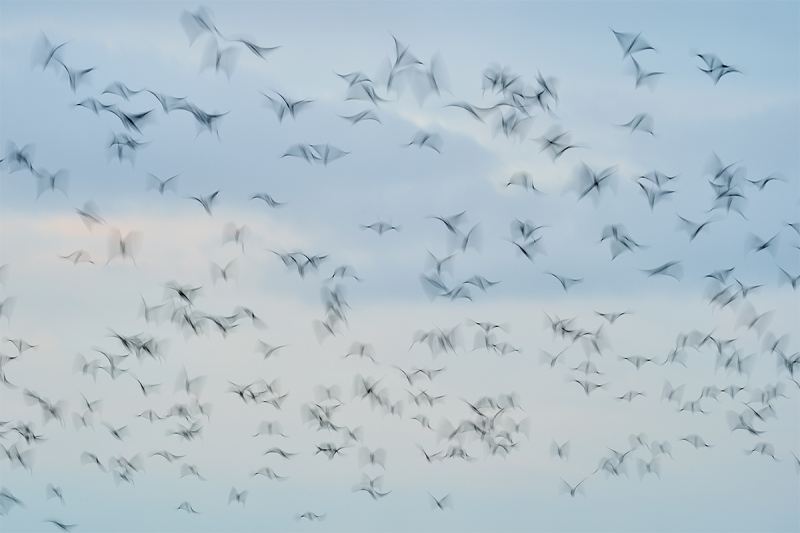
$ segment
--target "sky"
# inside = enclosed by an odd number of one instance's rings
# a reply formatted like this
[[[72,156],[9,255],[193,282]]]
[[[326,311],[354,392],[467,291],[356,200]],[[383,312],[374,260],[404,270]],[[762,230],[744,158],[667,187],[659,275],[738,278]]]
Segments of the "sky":
[[[10,531],[410,531],[793,531],[800,529],[800,406],[797,277],[800,273],[800,5],[796,2],[49,2],[1,0],[0,13],[0,374],[0,529]]]

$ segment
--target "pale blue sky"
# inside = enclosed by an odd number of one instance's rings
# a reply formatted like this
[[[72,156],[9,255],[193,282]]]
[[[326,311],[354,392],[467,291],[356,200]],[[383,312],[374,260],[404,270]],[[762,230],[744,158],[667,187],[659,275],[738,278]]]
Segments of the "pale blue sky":
[[[26,2],[1,0],[0,10],[0,147],[31,145],[34,170],[70,172],[66,189],[39,193],[34,175],[4,163],[0,175],[0,299],[14,298],[12,313],[0,317],[1,337],[39,345],[1,367],[13,387],[0,386],[1,444],[31,453],[31,471],[0,454],[0,485],[26,504],[0,516],[3,531],[51,531],[51,518],[85,531],[788,531],[799,529],[800,390],[766,346],[770,337],[788,336],[779,346],[788,358],[797,353],[800,304],[780,269],[800,275],[797,231],[800,191],[800,5],[796,2]],[[513,450],[502,458],[471,433],[461,441],[475,462],[452,458],[427,464],[419,449],[445,452],[452,444],[410,417],[423,413],[437,432],[476,418],[464,402],[513,392],[521,405],[498,414],[501,426],[529,419],[530,435],[512,431]],[[486,69],[503,67],[518,77],[527,94],[537,90],[536,73],[554,79],[559,98],[549,115],[536,106],[518,138],[503,136],[496,111],[482,125],[452,103],[489,107],[502,97],[482,88]],[[202,287],[194,306],[198,313],[229,316],[238,305],[251,307],[268,326],[261,330],[242,320],[225,338],[209,323],[201,336],[189,334],[166,315],[147,324],[140,303],[173,305],[168,283]],[[281,46],[261,60],[241,45],[229,77],[204,63],[209,35],[190,43],[179,21],[204,5],[224,38],[247,37],[260,46]],[[127,359],[122,366],[159,390],[144,398],[132,377],[74,373],[76,357],[105,362],[96,349],[125,353],[110,331],[162,340],[164,361]],[[322,442],[348,443],[343,434],[316,429],[300,416],[318,384],[340,386],[344,403],[331,420],[337,425],[362,428],[364,438],[331,461],[314,451]],[[181,419],[150,422],[136,415],[150,408],[161,414],[193,399],[173,387],[184,367],[190,376],[209,376],[198,401],[214,408],[193,442],[171,435]],[[680,335],[695,330],[728,341],[722,358],[755,354],[748,375],[719,367],[713,347],[685,348],[685,366],[647,364],[638,371],[621,357],[666,359]],[[438,57],[443,91],[419,101],[408,83],[411,67],[389,91],[385,82],[395,53],[393,35],[426,67]],[[337,265],[351,265],[363,282],[341,280],[349,307],[336,337],[317,340],[313,323],[326,317],[321,295]],[[432,273],[428,254],[457,256],[443,278],[450,288],[476,274],[500,283],[484,291],[467,285],[472,300],[427,297],[419,276]],[[150,92],[125,99],[101,92],[114,81],[188,100],[206,112],[223,114],[216,134],[200,130],[187,111],[164,112]],[[671,444],[673,458],[661,457],[660,477],[639,475],[637,464],[654,456],[645,446],[633,449],[619,476],[595,471],[609,450],[631,450],[631,433]],[[654,85],[639,87],[611,29],[643,36],[655,49],[634,54],[643,69],[662,72]],[[681,405],[699,398],[704,387],[746,386],[737,398],[701,399],[702,413],[682,412],[661,397],[665,381],[685,387]],[[244,403],[227,389],[259,379],[281,379],[282,408]],[[714,208],[714,156],[734,170],[742,213]],[[96,454],[107,468],[112,457],[140,455],[145,468],[129,486],[79,459],[85,450]],[[730,429],[729,414],[765,407],[758,394],[774,385],[786,396],[768,400],[778,417],[753,423],[761,437]],[[744,286],[763,285],[721,309],[708,301],[719,288],[704,275],[729,267]],[[357,375],[379,380],[392,405],[403,404],[401,418],[373,409],[352,390]],[[570,326],[601,335],[602,355],[553,335],[545,316],[575,319]],[[153,111],[139,134],[125,130],[117,117],[74,106],[90,96],[129,112]],[[583,163],[596,170],[614,167],[613,189],[578,200],[577,175]],[[463,212],[463,231],[479,223],[481,247],[460,252],[437,219]],[[511,244],[514,219],[535,221],[542,252],[531,263]],[[326,165],[281,156],[298,143],[335,145],[349,154]],[[43,36],[64,46],[56,56],[72,69],[95,68],[72,93],[63,66],[38,64]],[[656,170],[675,177],[671,196],[650,208],[636,178]],[[371,78],[383,104],[347,100],[347,84],[335,75],[357,71]],[[437,354],[413,341],[418,332],[457,327],[457,352]],[[520,350],[503,356],[473,346],[477,328],[470,320],[504,324],[494,339]],[[328,255],[318,271],[301,278],[270,251]],[[602,229],[620,223],[642,248],[612,260]],[[116,257],[107,264],[113,230],[139,235],[134,264]],[[575,147],[554,162],[535,140],[555,130],[568,131]],[[315,101],[280,123],[262,93]],[[132,159],[118,160],[108,141],[124,132],[145,143]],[[64,407],[64,425],[43,419],[41,407],[24,399],[26,389]],[[715,83],[700,70],[702,52],[740,69]],[[104,402],[92,428],[75,428],[72,413],[84,413],[81,395]],[[394,367],[447,368],[432,381],[410,386]],[[588,380],[608,385],[587,397],[576,382],[587,358],[603,373]],[[355,489],[364,474],[384,474],[380,490],[392,492],[378,501]],[[386,469],[359,465],[359,448],[387,449]],[[640,112],[652,115],[654,135],[619,128]],[[441,152],[408,145],[421,129],[441,136]],[[163,178],[178,174],[175,190],[160,195],[147,187],[149,172]],[[92,201],[106,224],[88,228],[74,211]],[[248,227],[244,250],[222,239],[228,223]],[[529,172],[541,194],[505,185],[515,172]],[[239,272],[227,283],[211,276],[210,261],[223,266],[234,259]],[[641,272],[680,259],[682,280]],[[345,355],[356,341],[373,344],[376,362]],[[414,405],[408,390],[447,396],[434,407]],[[252,436],[264,420],[278,422],[289,437]],[[29,446],[12,427],[27,423],[47,439]],[[677,215],[695,222],[714,220],[691,242]],[[552,441],[572,441],[569,461],[550,456]],[[381,119],[352,125],[340,117],[369,109]],[[219,190],[211,218],[193,199]],[[57,256],[86,250],[96,264],[73,264]],[[765,241],[778,233],[775,249],[750,252],[753,235]],[[265,362],[257,352],[259,342],[287,346]],[[245,508],[227,501],[231,487],[250,491]],[[564,364],[542,365],[539,353],[564,350]],[[573,484],[587,477],[584,494],[564,495],[562,478]],[[381,236],[361,227],[378,221],[400,227]],[[451,494],[453,509],[434,509],[430,495]],[[275,210],[250,197],[262,192],[287,205]],[[262,453],[273,445],[300,454],[289,460]],[[66,505],[45,496],[47,483],[62,487]],[[680,438],[697,434],[714,447],[697,450]],[[289,479],[278,481],[251,474],[265,465]],[[612,326],[594,312],[631,311]],[[550,273],[584,280],[566,292]],[[163,449],[186,457],[171,464],[149,454]],[[129,427],[125,441],[116,441],[103,424]],[[776,459],[748,452],[760,443],[772,444]],[[182,464],[195,465],[206,480],[180,476]],[[322,522],[296,521],[306,510],[327,515]],[[764,326],[747,329],[749,318],[765,311]],[[780,177],[761,189],[748,183],[771,175]],[[615,399],[630,390],[645,393],[629,403]],[[2,342],[0,355],[18,355],[11,341]],[[202,515],[175,510],[185,500]]]

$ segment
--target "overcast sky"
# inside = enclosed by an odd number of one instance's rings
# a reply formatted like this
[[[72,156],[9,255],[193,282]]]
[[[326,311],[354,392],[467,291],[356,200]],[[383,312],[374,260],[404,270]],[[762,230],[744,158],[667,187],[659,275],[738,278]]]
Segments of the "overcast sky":
[[[796,2],[208,2],[0,2],[0,297],[1,302],[0,469],[3,531],[57,531],[55,521],[81,531],[791,531],[800,529],[800,412],[797,277],[800,273],[800,8]],[[385,465],[364,464],[365,450],[385,449]],[[244,504],[228,501],[231,488],[249,493]],[[400,370],[445,369],[430,379]],[[319,387],[338,386],[338,399],[325,398]],[[274,447],[297,454],[287,459],[264,452]],[[568,458],[553,453],[553,445],[567,442]],[[266,467],[285,480],[253,475]],[[182,455],[170,463],[154,451]],[[326,442],[342,452],[328,460]],[[486,335],[477,323],[499,325]],[[185,378],[205,377],[187,389]],[[189,439],[180,428],[201,429]]]

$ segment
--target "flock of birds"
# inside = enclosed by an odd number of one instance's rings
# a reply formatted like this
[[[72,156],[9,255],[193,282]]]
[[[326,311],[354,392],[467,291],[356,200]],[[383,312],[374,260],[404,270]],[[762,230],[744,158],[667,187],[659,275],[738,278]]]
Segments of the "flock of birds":
[[[417,467],[451,462],[468,471],[475,462],[535,453],[531,439],[546,441],[550,462],[568,465],[575,440],[542,434],[533,419],[540,406],[525,402],[528,391],[462,396],[451,393],[444,377],[469,352],[497,359],[534,358],[553,383],[562,383],[568,395],[623,410],[650,397],[686,417],[725,418],[730,438],[747,437],[742,460],[752,455],[800,468],[797,450],[769,439],[782,408],[798,401],[800,361],[795,332],[772,329],[777,310],[758,308],[759,290],[797,291],[800,222],[787,219],[773,236],[750,235],[742,259],[794,256],[792,263],[774,260],[774,278],[749,285],[741,278],[739,265],[722,265],[703,276],[709,287],[704,297],[713,313],[735,317],[737,336],[719,329],[680,331],[671,347],[656,347],[646,356],[612,349],[619,325],[637,316],[637,309],[599,309],[591,315],[569,316],[545,308],[533,322],[543,320],[542,344],[519,344],[510,336],[511,324],[468,316],[459,322],[417,330],[397,360],[358,338],[349,293],[371,283],[358,262],[344,265],[333,250],[254,249],[258,229],[228,221],[222,227],[222,246],[236,255],[225,264],[211,263],[206,282],[164,280],[158,290],[128,303],[145,328],[136,333],[108,323],[108,334],[88,341],[75,359],[68,395],[52,397],[17,378],[20,367],[35,365],[41,340],[21,337],[15,330],[14,257],[2,267],[0,371],[6,402],[0,422],[1,468],[36,470],[36,450],[55,438],[81,439],[85,451],[62,459],[96,473],[112,492],[134,487],[146,473],[173,467],[180,478],[215,482],[197,458],[216,422],[215,408],[229,409],[250,438],[266,449],[219,501],[219,506],[246,507],[262,483],[281,483],[323,458],[331,462],[353,462],[351,498],[379,501],[397,496],[390,482],[393,447],[375,446],[386,420],[395,420],[412,440]],[[393,37],[392,51],[375,77],[362,72],[338,73],[345,100],[363,105],[360,111],[339,116],[354,128],[381,127],[384,110],[409,91],[420,103],[436,100],[444,111],[470,118],[496,135],[532,147],[556,164],[571,157],[590,160],[592,151],[558,123],[558,80],[539,73],[530,81],[506,67],[491,66],[475,76],[482,103],[451,99],[442,57],[421,62],[408,45]],[[460,313],[504,286],[501,272],[456,276],[457,267],[492,241],[504,245],[509,260],[525,266],[568,296],[592,280],[539,266],[548,253],[550,223],[513,219],[506,235],[491,234],[485,221],[471,221],[467,209],[424,217],[425,232],[445,238],[445,252],[436,254],[419,244],[417,258],[427,266],[418,276],[419,297]],[[71,42],[54,42],[42,33],[36,52],[36,69],[66,78],[63,90],[75,93],[75,113],[117,117],[108,150],[118,164],[135,161],[157,123],[186,112],[201,133],[213,134],[222,143],[227,112],[204,109],[189,99],[149,88],[134,89],[137,80],[116,81],[100,88],[91,82],[100,69],[77,67],[70,58]],[[286,283],[319,284],[322,306],[316,319],[303,327],[337,368],[327,380],[305,391],[282,388],[293,377],[277,375],[270,364],[293,357],[294,342],[271,327],[259,299],[220,310],[211,297],[237,281],[238,272],[253,263],[284,267]],[[712,454],[719,441],[689,430],[668,439],[654,439],[639,431],[626,436],[627,446],[610,448],[583,475],[562,477],[551,489],[572,498],[587,493],[587,486],[611,477],[660,478],[682,447]],[[713,156],[704,185],[709,199],[701,219],[676,212],[675,223],[691,243],[731,221],[746,221],[748,200],[766,189],[788,187],[790,179],[777,173],[755,180],[747,179],[743,166]],[[191,43],[206,44],[203,68],[231,79],[242,54],[264,62],[282,49],[221,31],[207,10],[184,11],[179,23]],[[108,223],[101,206],[90,200],[73,210],[90,232],[106,226],[109,253],[104,257],[85,249],[52,251],[77,268],[148,270],[139,255],[149,236],[137,229],[126,233]],[[657,242],[643,243],[618,222],[606,220],[595,231],[613,266],[632,256],[648,255],[629,275],[680,286],[688,271],[683,259],[652,259]],[[5,180],[28,180],[39,198],[49,193],[68,193],[69,168],[51,172],[38,163],[33,146],[9,143],[1,160]],[[179,348],[198,341],[224,346],[256,336],[248,379],[206,373]],[[620,169],[579,163],[569,185],[583,209],[593,209],[614,195]],[[201,209],[214,220],[223,189],[177,197],[181,176],[137,171],[150,194]],[[611,30],[638,87],[653,87],[665,74],[643,66],[655,49],[641,34]],[[654,170],[631,181],[651,211],[673,209],[683,178]],[[288,142],[280,157],[323,168],[359,154],[357,147],[341,148],[331,143]],[[66,532],[80,527],[68,504],[81,494],[67,479],[41,487],[41,498],[60,502],[46,522]],[[311,116],[318,101],[262,89],[263,104],[281,124]],[[500,184],[497,203],[508,190],[542,199],[551,194],[533,172],[516,171]],[[711,53],[696,54],[698,72],[720,87],[743,72]],[[447,152],[448,132],[421,130],[396,145],[440,157]],[[434,512],[456,511],[459,486],[422,492]],[[406,224],[370,219],[352,232],[374,232],[383,243],[404,232]],[[278,216],[297,204],[256,191],[246,200]],[[307,508],[283,510],[299,521],[319,522],[335,511],[319,500]],[[27,504],[12,486],[2,483],[0,513],[24,513]],[[614,376],[629,371],[661,376],[658,387],[622,385]],[[655,137],[654,118],[646,112],[615,126]],[[177,513],[203,514],[207,509],[179,495],[163,504]],[[120,451],[141,431],[146,448],[130,456]],[[755,387],[749,379],[756,370],[775,369],[766,385]],[[285,428],[299,424],[315,443],[307,447]],[[533,138],[530,133],[535,117],[551,120],[553,126]],[[136,413],[124,405],[132,394],[152,407]],[[403,353],[412,351],[430,362],[419,366],[402,363]],[[714,361],[714,373],[697,378],[697,362]],[[103,383],[113,383],[110,398],[97,396]],[[337,342],[350,346],[343,354],[325,347]],[[283,409],[287,401],[299,402],[299,413]]]

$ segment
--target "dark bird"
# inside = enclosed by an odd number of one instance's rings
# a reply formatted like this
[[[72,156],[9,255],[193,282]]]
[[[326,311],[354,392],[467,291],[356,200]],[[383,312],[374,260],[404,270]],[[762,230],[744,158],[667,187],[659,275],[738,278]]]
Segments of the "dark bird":
[[[566,348],[554,356],[550,353],[544,350],[540,349],[540,360],[543,364],[547,364],[550,368],[554,368],[560,357],[566,352]]]
[[[207,480],[199,472],[195,465],[182,464],[180,470],[180,476],[181,478],[189,476],[193,476],[197,478],[202,481]]]
[[[62,531],[68,532],[75,528],[77,524],[68,524],[52,519],[48,519],[43,521],[53,524]]]
[[[518,239],[527,240],[535,237],[535,232],[543,228],[550,227],[546,225],[538,225],[538,226],[529,220],[523,221],[516,219],[511,222],[511,234],[513,239]]]
[[[544,253],[541,248],[539,242],[542,238],[540,237],[521,244],[514,241],[510,241],[517,249],[522,255],[532,262],[534,262],[535,255],[538,253]]]
[[[376,122],[381,123],[380,119],[376,113],[372,110],[367,110],[348,116],[344,116],[340,115],[340,117],[349,121],[353,125],[363,121],[371,120]]]
[[[701,436],[695,435],[688,435],[688,436],[681,438],[680,441],[685,441],[692,445],[696,448],[701,448],[699,447],[708,448],[713,447],[713,445],[707,444]]]
[[[680,224],[689,236],[690,241],[694,240],[700,232],[710,224],[716,221],[713,218],[705,221],[701,223],[696,223],[689,220],[679,215],[677,215],[681,222]]]
[[[330,162],[334,161],[349,154],[351,152],[344,151],[333,145],[326,143],[325,145],[319,144],[310,145],[315,154],[315,160],[322,162],[326,166]]]
[[[491,108],[481,108],[473,105],[466,102],[454,102],[454,103],[445,105],[445,107],[455,107],[460,108],[464,110],[481,123],[485,122],[486,117],[494,110]]]
[[[681,261],[670,261],[658,267],[651,269],[645,269],[641,271],[645,273],[650,277],[658,275],[668,276],[680,281],[683,274],[683,269]]]
[[[132,231],[123,237],[121,231],[115,228],[111,228],[109,238],[109,258],[106,263],[110,263],[115,257],[119,256],[124,260],[130,258],[134,265],[136,264],[135,258],[135,254],[138,249],[141,242],[141,234],[136,231]]]
[[[302,143],[291,146],[281,157],[297,157],[303,159],[309,163],[320,161],[320,157],[310,145]]]
[[[50,64],[54,60],[61,62],[60,54],[63,48],[68,42],[68,41],[55,45],[51,42],[45,34],[42,32],[42,39],[37,45],[34,55],[36,61],[41,64],[43,72]]]
[[[800,282],[800,275],[793,276],[788,272],[781,267],[778,267],[781,272],[782,276],[780,276],[779,280],[781,284],[788,283],[792,286],[793,290],[797,290],[798,282]]]
[[[386,450],[382,448],[378,448],[374,450],[371,450],[367,448],[361,448],[359,451],[359,466],[362,467],[367,465],[378,466],[385,470],[385,465],[387,454]]]
[[[84,250],[78,250],[67,255],[63,256],[59,255],[60,258],[70,261],[74,264],[81,263],[86,263],[95,264],[88,252]]]
[[[554,162],[570,149],[579,148],[579,146],[570,143],[570,133],[559,129],[555,129],[551,128],[547,133],[536,139],[540,143],[541,147],[540,152],[545,151],[549,152]]]
[[[380,221],[367,225],[360,225],[364,229],[369,229],[374,231],[380,236],[387,232],[392,230],[397,232],[400,230],[399,226],[395,226],[388,223],[381,221]]]
[[[658,76],[664,75],[664,72],[656,71],[647,71],[642,68],[637,60],[631,55],[631,59],[634,69],[635,81],[635,87],[638,88],[642,85],[648,85],[652,86],[657,80]]]
[[[574,379],[569,382],[574,382],[579,384],[583,389],[586,395],[589,396],[594,390],[605,387],[608,384],[599,384],[591,382],[587,380],[580,380]]]
[[[562,478],[563,486],[562,488],[565,493],[569,493],[570,496],[573,497],[578,493],[583,494],[582,484],[589,478],[585,478],[573,486],[568,483]]]
[[[192,44],[200,35],[209,34],[213,36],[223,37],[217,29],[212,19],[210,14],[204,7],[200,7],[194,14],[188,11],[183,11],[180,17],[180,23]]]
[[[271,480],[276,480],[280,481],[286,479],[286,476],[281,476],[277,475],[273,469],[269,467],[262,467],[256,471],[251,475],[254,477],[260,475],[265,477]]]
[[[766,177],[759,180],[746,180],[760,190],[764,190],[767,184],[774,181],[777,182],[785,182],[786,180],[781,175],[775,174],[771,174]]]
[[[165,459],[170,463],[172,463],[176,460],[183,458],[186,455],[176,455],[169,452],[165,450],[154,452],[151,455],[152,457],[157,456],[163,457]]]
[[[62,489],[51,484],[48,484],[46,488],[46,499],[57,498],[64,504],[64,499]]]
[[[599,196],[605,188],[611,184],[611,179],[615,172],[615,167],[609,167],[599,172],[596,171],[584,163],[578,171],[577,177],[579,193],[578,201],[593,191]]]
[[[289,459],[293,456],[298,454],[296,453],[287,452],[278,447],[274,447],[265,451],[263,455],[273,454],[277,454],[285,459]]]
[[[603,313],[595,311],[596,314],[602,317],[608,321],[612,325],[621,317],[627,314],[632,314],[627,311],[619,312]]]
[[[272,97],[262,92],[263,96],[268,99],[273,110],[276,114],[280,123],[287,114],[293,119],[296,119],[296,115],[310,104],[314,102],[314,100],[303,99],[299,100],[293,100],[286,97],[280,93],[275,92],[276,97]]]
[[[651,210],[653,210],[655,205],[662,200],[667,198],[669,195],[674,193],[675,191],[654,186],[649,186],[639,180],[637,183],[646,196]]]
[[[174,105],[171,110],[182,110],[191,114],[194,118],[198,127],[199,132],[205,130],[210,133],[214,131],[219,139],[219,132],[217,128],[217,125],[220,120],[230,112],[220,113],[209,113],[201,109],[195,105],[184,100],[182,100]]]
[[[419,131],[414,137],[406,146],[410,146],[415,145],[419,148],[426,147],[430,148],[438,153],[441,153],[443,143],[441,135],[434,133]]]
[[[297,516],[297,521],[304,518],[310,521],[316,521],[325,519],[326,514],[317,514],[310,512],[305,512]]]
[[[84,69],[72,69],[57,57],[52,57],[52,60],[60,64],[66,72],[69,81],[70,87],[73,92],[76,92],[77,87],[84,79],[87,76],[95,69],[95,67],[91,67]]]
[[[91,230],[96,225],[101,225],[105,224],[105,220],[103,218],[98,212],[95,204],[90,200],[85,203],[82,209],[75,208],[76,213],[80,216],[87,228]]]
[[[67,195],[66,190],[69,179],[69,171],[65,169],[61,169],[55,173],[51,173],[43,169],[35,169],[33,172],[37,179],[37,199],[46,191],[54,191],[58,188],[65,196]]]
[[[6,515],[11,508],[15,506],[25,507],[24,503],[5,488],[0,488],[0,510],[2,515]]]
[[[437,498],[430,493],[428,493],[432,499],[432,503],[434,507],[440,510],[445,510],[445,508],[452,508],[452,499],[450,493],[440,498]]]
[[[118,118],[125,129],[140,134],[142,133],[140,128],[146,123],[151,116],[152,110],[148,110],[140,113],[133,113],[125,112],[114,106],[109,106],[104,109]],[[134,150],[141,144],[137,141],[129,136],[115,135],[111,145],[124,145]]]
[[[649,50],[656,51],[641,35],[641,31],[637,34],[630,33],[618,32],[612,29],[613,32],[623,53],[623,59],[626,57],[642,51]]]
[[[536,192],[542,192],[535,187],[532,176],[526,172],[517,172],[511,175],[509,181],[505,184],[507,188],[512,185],[515,185],[527,190],[530,190]]]
[[[722,77],[731,73],[742,73],[737,68],[726,64],[720,60],[718,56],[708,53],[704,54],[696,54],[696,57],[700,58],[705,64],[705,68],[699,66],[698,68],[712,79],[715,85],[719,82]]]
[[[188,513],[189,514],[200,514],[199,512],[195,510],[189,502],[185,501],[184,501],[175,509],[178,510],[182,510]]]
[[[550,453],[552,457],[558,457],[562,459],[569,459],[570,447],[570,441],[566,441],[564,444],[560,445],[554,440],[553,440],[550,447]]]
[[[163,180],[153,174],[148,172],[149,179],[147,183],[148,190],[153,188],[157,189],[159,193],[163,195],[165,191],[169,189],[173,192],[176,192],[175,188],[177,184],[176,180],[180,174],[177,174]]]
[[[653,474],[660,479],[660,457],[654,457],[648,462],[641,458],[637,458],[637,468],[639,473],[640,479],[643,479],[647,474]]]
[[[196,201],[201,204],[209,216],[212,216],[212,207],[215,200],[220,191],[218,190],[205,197],[201,196],[198,197],[194,196],[188,197],[188,199],[192,199]]]
[[[122,98],[127,101],[129,101],[131,96],[144,92],[144,90],[133,90],[128,87],[125,83],[118,81],[114,81],[100,94],[113,94],[118,96]]]
[[[185,97],[175,97],[161,93],[155,92],[148,89],[144,90],[156,98],[161,106],[164,113],[169,113],[174,110],[184,108],[187,103]]]
[[[780,232],[767,240],[763,240],[754,234],[750,234],[747,241],[748,253],[753,252],[759,252],[766,251],[775,257],[777,246],[779,242]]]
[[[547,274],[554,277],[561,285],[564,291],[566,292],[573,286],[583,281],[583,278],[576,279],[558,275],[551,272],[544,272]]]
[[[264,360],[265,360],[272,356],[279,350],[288,346],[289,345],[282,345],[274,346],[259,340],[258,343],[258,352],[263,355]]]
[[[654,135],[653,128],[653,120],[652,116],[646,113],[638,113],[628,123],[618,125],[621,127],[628,128],[631,134],[636,131],[640,131]]]
[[[455,235],[459,234],[458,226],[466,212],[467,211],[463,211],[455,215],[449,217],[433,216],[426,217],[430,219],[435,219],[441,221],[449,231]]]
[[[379,476],[375,478],[370,478],[364,474],[364,480],[362,484],[354,487],[353,492],[367,492],[373,500],[377,500],[386,496],[392,492],[391,490],[382,493],[379,489],[383,476]]]
[[[246,501],[249,491],[246,490],[239,492],[233,486],[229,494],[228,502],[229,506],[233,502],[241,503],[244,508]]]
[[[280,46],[268,47],[260,46],[255,44],[251,39],[240,37],[231,39],[232,42],[236,42],[241,44],[246,47],[249,51],[258,57],[266,61],[266,55],[271,53],[280,48]]]

